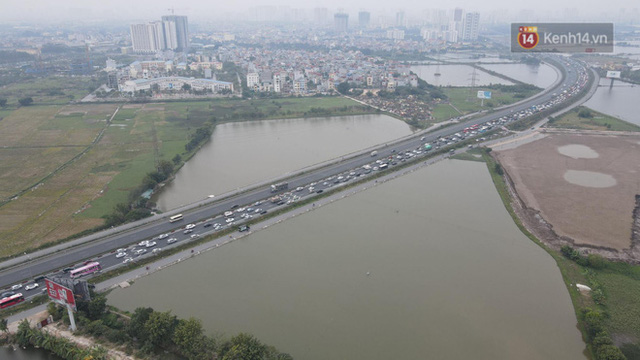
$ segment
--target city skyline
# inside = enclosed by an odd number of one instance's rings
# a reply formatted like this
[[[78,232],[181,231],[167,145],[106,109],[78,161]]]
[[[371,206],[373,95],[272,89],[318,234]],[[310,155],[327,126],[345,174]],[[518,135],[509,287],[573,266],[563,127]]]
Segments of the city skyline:
[[[612,0],[606,3],[596,3],[585,6],[584,2],[576,0],[542,0],[515,9],[512,2],[503,0],[491,0],[480,3],[469,0],[458,0],[444,6],[440,3],[417,3],[404,0],[396,1],[391,5],[386,2],[373,2],[361,0],[354,0],[346,2],[333,0],[312,2],[302,4],[292,0],[273,0],[267,1],[243,0],[229,4],[216,4],[195,0],[178,3],[161,0],[152,2],[147,0],[143,0],[133,3],[118,0],[102,4],[87,3],[76,0],[60,0],[53,6],[51,2],[39,0],[33,0],[24,2],[0,5],[0,20],[7,22],[18,22],[41,21],[54,23],[72,19],[89,21],[97,19],[106,19],[133,21],[169,15],[173,12],[182,14],[196,20],[223,18],[229,13],[247,12],[256,7],[275,7],[297,9],[312,12],[314,8],[327,8],[331,17],[338,12],[348,13],[356,20],[358,11],[366,11],[374,13],[389,14],[394,18],[400,12],[404,12],[406,17],[420,15],[415,12],[427,9],[444,9],[463,8],[467,11],[486,13],[499,10],[507,10],[515,19],[528,13],[554,17],[573,16],[597,19],[600,14],[618,15],[622,16],[640,8],[639,4],[633,0]]]

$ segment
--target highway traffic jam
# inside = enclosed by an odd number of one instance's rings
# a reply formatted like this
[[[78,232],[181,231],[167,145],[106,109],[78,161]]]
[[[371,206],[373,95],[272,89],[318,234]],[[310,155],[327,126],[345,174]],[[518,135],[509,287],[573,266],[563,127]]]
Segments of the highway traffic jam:
[[[271,197],[249,204],[236,204],[226,211],[202,221],[182,225],[167,233],[160,234],[152,238],[141,239],[137,242],[75,265],[61,269],[46,276],[52,276],[78,278],[87,278],[101,272],[110,270],[157,255],[168,249],[229,229],[241,232],[251,231],[246,223],[290,204],[319,195],[326,191],[375,174],[408,161],[425,157],[434,151],[446,147],[451,147],[449,154],[455,153],[456,144],[466,139],[474,139],[478,143],[487,140],[484,134],[493,129],[502,128],[506,125],[555,106],[578,94],[588,82],[588,75],[585,66],[567,58],[564,64],[577,73],[577,81],[570,87],[564,86],[547,101],[529,108],[479,124],[470,126],[457,133],[440,137],[430,143],[426,142],[426,137],[422,137],[420,146],[402,150],[379,150],[370,153],[371,160],[368,164],[292,189],[286,181],[271,186]],[[44,276],[39,276],[31,280],[0,290],[0,308],[10,306],[46,291],[44,284]],[[168,219],[172,222],[179,223],[184,221],[180,213]]]

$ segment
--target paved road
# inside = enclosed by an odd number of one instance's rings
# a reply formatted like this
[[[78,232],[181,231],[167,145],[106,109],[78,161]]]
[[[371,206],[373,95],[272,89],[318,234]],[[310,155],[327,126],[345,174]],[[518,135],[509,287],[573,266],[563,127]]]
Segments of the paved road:
[[[125,248],[144,239],[149,239],[161,234],[170,233],[176,229],[176,223],[169,223],[165,217],[157,217],[159,219],[150,221],[145,224],[68,249],[34,259],[22,258],[23,262],[17,265],[5,268],[0,274],[0,288],[32,278],[39,274],[44,274],[80,263],[86,259],[110,253],[119,248]],[[551,101],[556,96],[552,93],[563,88],[570,88],[578,79],[579,64],[573,62],[569,67],[563,60],[562,65],[568,75],[551,90],[542,95],[534,97],[509,107],[425,134],[421,134],[393,143],[381,145],[378,149],[378,159],[421,146],[425,142],[434,142],[437,138],[457,133],[470,126],[483,123],[529,109],[533,106]],[[243,206],[272,196],[268,184],[206,205],[199,205],[189,210],[183,210],[184,218],[183,224],[192,223],[217,216],[236,205]],[[372,157],[366,152],[294,177],[288,180],[290,189],[310,184],[335,175],[359,168],[372,161]]]

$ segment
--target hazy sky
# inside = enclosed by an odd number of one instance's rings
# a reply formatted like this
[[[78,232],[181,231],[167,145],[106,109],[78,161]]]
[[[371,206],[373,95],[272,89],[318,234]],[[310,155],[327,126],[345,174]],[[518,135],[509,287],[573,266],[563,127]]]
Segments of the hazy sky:
[[[187,15],[194,18],[214,17],[220,13],[232,11],[237,12],[256,6],[265,5],[288,6],[294,8],[305,8],[324,7],[334,10],[341,8],[350,11],[365,9],[373,11],[386,10],[390,11],[407,10],[420,10],[432,8],[452,9],[456,7],[483,12],[488,12],[499,9],[509,9],[511,13],[516,14],[520,3],[523,8],[562,12],[564,8],[576,8],[583,14],[596,14],[600,12],[617,13],[624,9],[640,8],[640,0],[614,0],[598,1],[574,0],[542,0],[526,1],[504,0],[464,0],[440,1],[428,0],[424,1],[400,0],[387,1],[375,0],[228,0],[224,1],[204,0],[39,0],[1,0],[0,5],[0,21],[25,21],[51,19],[62,21],[69,19],[88,18],[99,19],[112,18],[124,20],[131,19],[153,19],[162,14],[166,14],[168,8],[175,8],[175,13]]]

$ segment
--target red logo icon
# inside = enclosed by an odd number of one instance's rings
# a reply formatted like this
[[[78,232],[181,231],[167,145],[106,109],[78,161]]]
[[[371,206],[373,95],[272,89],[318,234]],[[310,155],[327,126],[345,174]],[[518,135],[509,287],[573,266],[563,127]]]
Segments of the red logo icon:
[[[539,41],[538,29],[534,26],[520,26],[518,34],[518,44],[523,48],[529,50],[534,49],[537,45]]]

